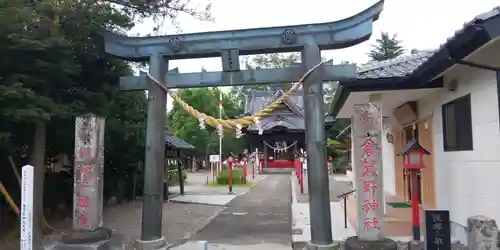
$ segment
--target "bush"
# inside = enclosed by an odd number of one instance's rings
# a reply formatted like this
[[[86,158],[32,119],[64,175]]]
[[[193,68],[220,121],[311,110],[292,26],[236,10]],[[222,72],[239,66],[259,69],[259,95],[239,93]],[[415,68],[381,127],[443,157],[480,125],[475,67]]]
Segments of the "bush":
[[[167,182],[169,186],[178,185],[179,183],[179,181],[178,170],[168,170],[167,177]],[[183,180],[185,181],[187,178],[187,171],[185,170],[182,171]]]
[[[243,169],[234,169],[233,167],[232,176],[232,184],[245,184],[244,181],[244,174]],[[222,185],[228,185],[229,183],[229,169],[223,169],[217,176],[216,180],[217,184]]]

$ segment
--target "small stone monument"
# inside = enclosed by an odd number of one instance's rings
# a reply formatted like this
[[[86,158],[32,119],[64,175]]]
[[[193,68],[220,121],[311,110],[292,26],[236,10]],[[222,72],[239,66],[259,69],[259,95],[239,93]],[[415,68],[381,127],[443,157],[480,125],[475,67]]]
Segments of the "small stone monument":
[[[471,250],[496,250],[500,249],[498,239],[499,234],[499,230],[496,221],[490,218],[480,215],[475,216],[467,218],[468,244],[468,248]]]
[[[120,234],[113,233],[110,229],[103,227],[102,219],[103,213],[103,189],[104,155],[104,137],[105,119],[90,114],[83,116],[77,117],[75,124],[74,188],[73,221],[73,230],[63,233],[61,241],[54,245],[48,246],[44,249],[57,250],[121,250],[125,248],[123,238]]]

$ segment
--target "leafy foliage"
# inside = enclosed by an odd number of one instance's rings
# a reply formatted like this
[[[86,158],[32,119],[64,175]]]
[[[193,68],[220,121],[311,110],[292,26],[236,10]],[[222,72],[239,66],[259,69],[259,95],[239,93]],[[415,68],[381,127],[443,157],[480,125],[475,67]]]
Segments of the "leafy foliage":
[[[174,103],[174,108],[168,113],[168,119],[175,135],[183,139],[194,146],[198,152],[206,156],[210,154],[218,154],[219,150],[219,137],[216,131],[210,127],[205,130],[200,129],[199,121],[186,112],[178,103]],[[215,117],[219,117],[219,102],[220,90],[217,88],[196,88],[192,89],[183,89],[178,91],[179,97],[201,112]],[[243,151],[246,145],[246,141],[244,138],[236,139],[234,135],[234,130],[225,132],[222,145],[224,154],[231,152],[238,154]],[[243,111],[242,107],[233,101],[228,94],[223,93],[223,119],[233,118],[240,115]]]
[[[243,62],[248,70],[249,69],[278,68],[288,67],[298,63],[300,60],[300,54],[298,53],[281,54],[275,53],[277,54],[264,54],[255,56],[251,58],[247,57]],[[236,86],[232,87],[230,92],[232,97],[234,101],[241,105],[245,103],[246,98],[252,90],[267,90],[272,91],[283,90],[285,91],[291,88],[292,83],[286,83],[282,84],[263,85],[243,86]]]
[[[0,52],[3,56],[0,60],[0,161],[4,166],[8,166],[7,156],[13,156],[18,167],[27,163],[31,152],[36,124],[46,124],[45,165],[51,165],[55,156],[61,154],[68,154],[71,161],[74,150],[74,118],[79,115],[91,113],[106,117],[105,148],[105,196],[113,195],[118,187],[131,188],[132,178],[144,156],[145,130],[145,120],[147,112],[147,100],[144,92],[123,92],[119,90],[119,77],[130,74],[131,70],[127,62],[104,53],[103,39],[99,36],[99,30],[103,27],[113,30],[128,31],[139,18],[152,17],[176,18],[179,12],[187,13],[199,19],[210,20],[209,5],[200,12],[181,0],[167,1],[124,1],[118,9],[114,1],[74,0],[40,1],[10,0],[0,2]],[[8,190],[14,193],[19,189],[9,168],[0,168],[0,175]],[[68,194],[59,181],[44,183],[57,188],[46,188],[55,192],[47,194],[57,200],[63,200]],[[20,197],[15,195],[16,201]]]
[[[243,169],[236,168],[232,168],[232,184],[235,185],[241,184],[245,184],[244,172]],[[229,175],[229,169],[226,168],[219,172],[216,178],[216,183],[219,185],[228,185],[230,180]]]
[[[374,61],[381,61],[391,59],[399,56],[404,54],[405,50],[402,45],[401,46],[402,41],[397,39],[397,35],[395,34],[391,36],[388,32],[381,32],[381,37],[378,39],[376,39],[376,44],[372,45],[372,50],[368,51],[368,56]]]

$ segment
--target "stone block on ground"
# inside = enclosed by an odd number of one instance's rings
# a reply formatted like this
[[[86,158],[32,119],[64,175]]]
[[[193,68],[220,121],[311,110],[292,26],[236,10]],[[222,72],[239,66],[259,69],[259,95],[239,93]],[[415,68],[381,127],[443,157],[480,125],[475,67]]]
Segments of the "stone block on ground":
[[[125,249],[125,241],[123,235],[119,234],[113,234],[109,239],[96,242],[92,243],[72,244],[67,244],[60,242],[44,247],[44,250],[121,250]]]
[[[421,241],[410,241],[412,242],[408,242],[408,250],[424,250],[425,248],[425,243]]]
[[[348,238],[345,242],[345,250],[364,250],[368,249],[373,250],[397,250],[398,248],[398,244],[394,241],[390,239],[387,238],[376,241],[365,241],[360,239],[356,236]]]
[[[476,216],[472,216],[467,219],[468,242],[468,246],[470,250],[496,250],[500,249],[498,243],[499,232],[497,224],[495,220],[482,215],[478,215]]]

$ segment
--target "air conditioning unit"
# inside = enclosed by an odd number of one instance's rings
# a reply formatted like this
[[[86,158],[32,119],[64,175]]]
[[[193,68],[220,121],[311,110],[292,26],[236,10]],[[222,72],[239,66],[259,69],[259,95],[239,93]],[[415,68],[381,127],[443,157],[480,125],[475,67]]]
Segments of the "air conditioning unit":
[[[415,102],[407,102],[397,108],[393,110],[393,115],[397,122],[402,126],[407,125],[412,123],[416,120],[418,119],[417,107],[417,103]]]

